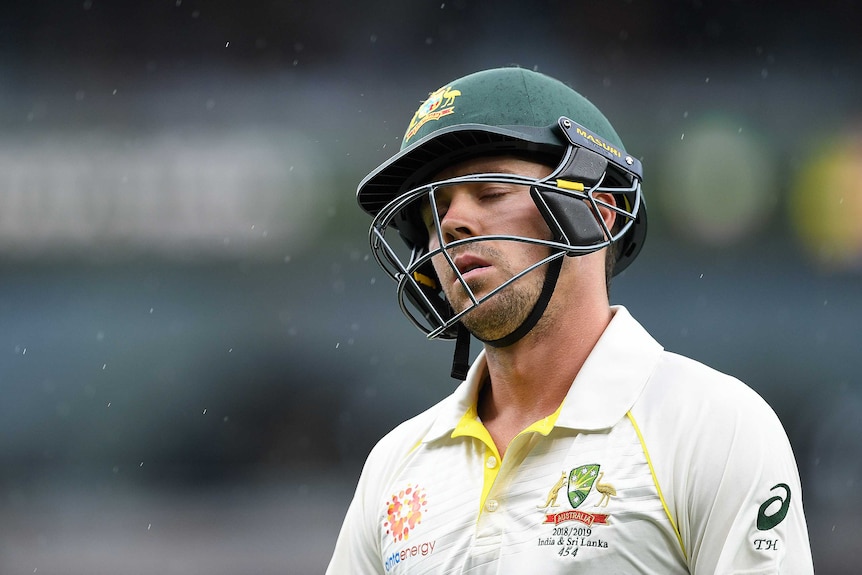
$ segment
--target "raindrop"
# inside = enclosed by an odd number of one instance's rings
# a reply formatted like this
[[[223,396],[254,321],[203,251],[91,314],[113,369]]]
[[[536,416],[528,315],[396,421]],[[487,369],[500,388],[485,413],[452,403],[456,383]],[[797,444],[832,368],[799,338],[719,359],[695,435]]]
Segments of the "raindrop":
[[[682,133],[681,136],[680,140],[683,140],[685,135],[686,134]]]
[[[206,415],[207,411],[206,407],[205,409],[204,407],[202,414],[205,415]]]
[[[225,45],[225,48],[228,48],[230,46],[230,42],[228,40]]]

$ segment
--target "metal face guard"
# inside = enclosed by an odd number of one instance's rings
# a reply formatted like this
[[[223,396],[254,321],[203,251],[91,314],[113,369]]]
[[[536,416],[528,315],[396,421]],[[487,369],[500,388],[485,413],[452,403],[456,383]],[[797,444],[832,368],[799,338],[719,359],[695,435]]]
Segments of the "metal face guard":
[[[641,183],[636,179],[626,188],[604,186],[607,162],[592,151],[572,146],[557,169],[542,181],[518,175],[489,173],[462,176],[432,183],[407,192],[386,205],[377,215],[372,223],[369,236],[372,253],[380,266],[397,284],[399,306],[407,318],[430,339],[453,339],[457,337],[457,325],[462,317],[528,273],[565,255],[576,256],[598,251],[624,235],[634,222]],[[551,231],[551,240],[502,234],[466,238],[445,244],[440,229],[440,216],[436,207],[435,196],[442,187],[480,182],[492,182],[528,186],[533,200]],[[482,241],[513,241],[549,247],[549,255],[528,267],[480,298],[474,294],[455,265],[451,253],[458,247]],[[431,258],[443,256],[472,302],[466,309],[456,314],[446,300],[431,264]],[[426,202],[431,208],[438,248],[428,251],[428,236],[423,224],[415,221],[421,205]],[[633,194],[635,198],[633,210],[608,204],[594,197],[599,192]],[[600,206],[615,211],[624,223],[612,232],[605,224],[599,213]]]

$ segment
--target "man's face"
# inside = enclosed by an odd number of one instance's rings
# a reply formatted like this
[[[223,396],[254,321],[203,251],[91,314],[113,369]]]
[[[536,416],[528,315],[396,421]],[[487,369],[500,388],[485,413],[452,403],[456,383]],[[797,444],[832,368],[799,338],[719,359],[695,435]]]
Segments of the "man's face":
[[[422,215],[429,232],[429,250],[439,249],[441,236],[444,247],[454,241],[489,235],[509,235],[536,239],[551,240],[551,233],[530,195],[528,186],[502,183],[478,182],[437,188],[435,200],[440,222],[439,236],[430,204],[423,207]],[[477,301],[525,269],[549,255],[548,247],[510,240],[483,240],[446,250]],[[491,340],[505,336],[519,326],[530,312],[541,292],[547,266],[542,266],[502,290],[462,319],[465,326],[482,339]],[[509,156],[472,159],[448,168],[437,175],[436,180],[481,173],[510,173],[538,179],[547,176],[552,170],[548,166]],[[445,295],[455,311],[460,312],[471,306],[472,302],[463,284],[445,257],[439,253],[432,261]]]

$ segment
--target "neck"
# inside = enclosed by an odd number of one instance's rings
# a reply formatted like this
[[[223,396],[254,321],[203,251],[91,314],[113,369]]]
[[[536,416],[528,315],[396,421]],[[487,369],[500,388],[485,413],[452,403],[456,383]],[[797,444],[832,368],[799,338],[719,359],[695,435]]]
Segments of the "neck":
[[[532,332],[518,342],[505,348],[485,347],[490,384],[494,392],[494,403],[501,403],[498,410],[508,406],[521,412],[533,414],[539,411],[539,419],[555,411],[567,393],[574,379],[611,319],[611,308],[607,307],[589,317],[576,316],[571,319],[578,324],[562,333]]]
[[[533,330],[513,345],[501,348],[485,345],[489,381],[484,386],[477,406],[479,415],[495,442],[501,455],[512,438],[531,424],[555,412],[567,394],[575,378],[613,316],[606,297],[603,293],[596,302],[582,299],[571,305],[553,307]]]

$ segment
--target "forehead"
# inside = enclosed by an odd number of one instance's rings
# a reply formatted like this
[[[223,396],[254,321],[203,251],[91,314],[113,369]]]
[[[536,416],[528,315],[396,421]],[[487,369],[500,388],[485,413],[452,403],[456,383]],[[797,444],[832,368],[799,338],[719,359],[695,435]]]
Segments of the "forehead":
[[[454,164],[440,171],[433,179],[440,180],[460,176],[487,173],[500,173],[513,174],[536,178],[541,178],[550,174],[552,170],[551,166],[514,156],[504,155],[506,156],[487,156],[475,158]]]

